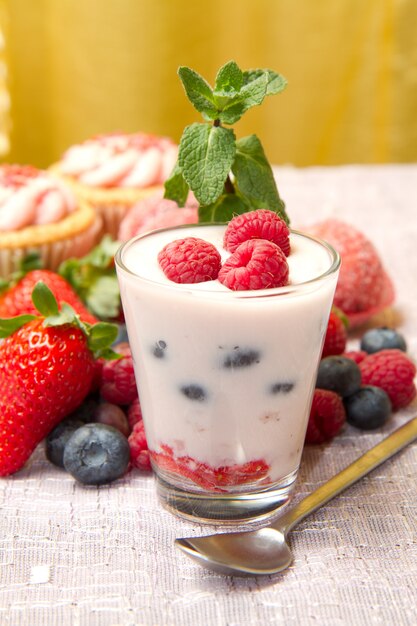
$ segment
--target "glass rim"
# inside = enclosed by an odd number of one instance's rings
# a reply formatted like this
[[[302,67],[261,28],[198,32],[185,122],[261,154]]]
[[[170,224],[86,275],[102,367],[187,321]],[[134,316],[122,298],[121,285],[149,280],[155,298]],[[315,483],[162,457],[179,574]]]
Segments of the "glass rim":
[[[128,268],[123,261],[122,257],[125,251],[139,240],[147,238],[162,232],[185,230],[198,227],[206,227],[227,226],[221,222],[209,222],[207,223],[185,224],[177,226],[157,229],[134,236],[121,244],[116,252],[114,259],[118,268],[133,278],[151,286],[155,286],[168,291],[174,290],[178,293],[205,296],[232,298],[258,298],[295,293],[322,281],[331,276],[340,268],[341,258],[336,249],[328,242],[320,238],[299,230],[290,228],[290,233],[316,242],[328,251],[331,261],[329,267],[319,275],[302,282],[278,287],[259,290],[230,290],[205,288],[200,285],[204,284],[200,282],[197,290],[193,289],[193,283],[187,284],[183,283],[179,284],[172,282],[172,284],[165,283],[142,276]]]

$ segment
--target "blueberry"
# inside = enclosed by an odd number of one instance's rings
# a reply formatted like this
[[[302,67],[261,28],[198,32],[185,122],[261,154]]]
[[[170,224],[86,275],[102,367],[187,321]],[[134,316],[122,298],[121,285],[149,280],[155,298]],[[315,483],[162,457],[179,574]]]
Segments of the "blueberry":
[[[123,475],[127,470],[130,459],[130,448],[127,438],[116,429],[111,426],[100,424],[87,424],[76,430],[69,439],[65,447],[63,459],[65,469],[79,482],[89,485],[98,485],[110,483]]]
[[[259,363],[260,359],[260,355],[259,351],[252,349],[247,349],[236,346],[233,351],[226,355],[223,362],[223,366],[227,369],[241,368],[250,366],[255,363]]]
[[[158,340],[154,345],[152,348],[152,352],[155,357],[158,358],[164,358],[165,354],[165,349],[166,351],[167,346],[166,342],[163,340]]]
[[[202,402],[206,399],[206,392],[202,386],[195,384],[188,384],[190,385],[185,385],[180,388],[182,393],[190,400]]]
[[[348,358],[340,356],[330,356],[322,359],[319,365],[316,386],[318,388],[331,390],[343,397],[348,396],[356,392],[359,388],[361,384],[361,375],[360,370],[356,362]]]
[[[344,400],[345,409],[348,423],[360,429],[367,430],[375,429],[381,427],[388,419],[392,410],[390,399],[384,390],[374,386],[369,385],[362,387],[356,392]]]
[[[271,385],[270,390],[272,394],[282,393],[286,394],[290,392],[294,387],[294,383],[290,382],[276,382]]]
[[[45,442],[45,451],[47,459],[56,466],[64,468],[63,458],[65,446],[69,439],[77,429],[84,425],[83,420],[68,418],[58,424],[48,435]]]
[[[404,337],[398,332],[396,330],[384,327],[368,330],[363,336],[360,343],[360,349],[370,354],[386,349],[398,349],[407,352],[407,346]]]

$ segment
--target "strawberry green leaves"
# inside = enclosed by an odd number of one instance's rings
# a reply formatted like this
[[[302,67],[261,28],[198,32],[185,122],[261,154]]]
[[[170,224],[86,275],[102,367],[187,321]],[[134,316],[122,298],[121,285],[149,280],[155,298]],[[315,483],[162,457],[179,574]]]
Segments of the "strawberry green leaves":
[[[177,164],[165,184],[165,198],[171,199],[183,207],[191,189],[199,203],[199,221],[228,221],[233,215],[259,208],[268,208],[275,211],[288,223],[285,206],[278,193],[272,170],[259,140],[255,135],[236,141],[234,130],[223,126],[236,123],[247,110],[262,103],[266,96],[277,94],[284,90],[287,84],[285,78],[270,69],[259,69],[242,71],[234,61],[230,61],[220,68],[216,75],[214,88],[196,72],[186,67],[180,67],[178,73],[186,93],[196,110],[202,114],[205,123],[194,123],[186,127],[181,138]]]
[[[82,322],[80,318],[69,304],[63,303],[60,308],[54,295],[48,286],[42,281],[38,281],[34,287],[32,293],[32,299],[33,303],[40,314],[39,318],[34,315],[22,315],[12,318],[0,319],[0,338],[4,338],[8,337],[25,325],[33,320],[42,318],[44,327],[52,326],[56,327],[63,326],[70,324],[82,331],[86,337],[88,347],[95,357],[114,358],[119,356],[111,350],[111,346],[116,339],[118,333],[118,329],[116,325],[105,322],[99,322],[93,325]]]

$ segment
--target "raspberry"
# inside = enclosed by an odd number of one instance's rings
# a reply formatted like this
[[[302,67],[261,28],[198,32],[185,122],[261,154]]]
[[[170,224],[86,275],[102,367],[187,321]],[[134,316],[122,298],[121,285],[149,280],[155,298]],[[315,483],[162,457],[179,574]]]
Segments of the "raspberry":
[[[128,423],[132,431],[135,424],[142,419],[142,413],[140,404],[138,396],[133,401],[128,408],[127,415]]]
[[[365,385],[371,385],[382,388],[388,395],[392,403],[393,411],[407,406],[413,400],[416,394],[416,388],[414,382],[414,378],[416,374],[416,366],[406,354],[398,349],[386,349],[367,356],[359,365],[362,376],[362,383]]]
[[[130,458],[132,465],[140,470],[145,471],[151,470],[150,456],[147,443],[144,427],[143,420],[139,420],[134,426],[132,432],[129,437],[128,441],[130,448]]]
[[[121,358],[108,361],[105,362],[102,368],[100,388],[100,395],[106,402],[119,405],[127,405],[131,404],[138,394],[136,384],[132,357],[130,348],[127,343],[122,343],[115,346],[115,351],[122,355]]]
[[[162,452],[152,452],[151,456],[160,468],[182,476],[193,482],[206,490],[218,492],[224,491],[224,487],[236,486],[267,479],[269,467],[265,461],[260,459],[253,460],[239,465],[237,464],[225,466],[213,467],[205,463],[200,462],[189,456],[174,457],[173,449],[170,446],[162,445]]]
[[[330,315],[326,332],[322,355],[322,357],[341,354],[345,350],[347,339],[347,331],[342,319],[336,312],[332,311]]]
[[[346,358],[349,358],[353,360],[358,364],[364,360],[368,355],[365,351],[359,350],[353,350],[342,353],[344,354],[341,355]]]
[[[233,253],[241,243],[248,240],[255,239],[263,239],[271,241],[280,247],[287,257],[290,253],[289,230],[285,222],[275,212],[265,209],[260,209],[235,216],[229,223],[225,231],[223,243],[225,249]]]
[[[240,244],[235,251],[222,266],[218,275],[219,281],[231,290],[257,290],[283,286],[288,283],[289,268],[284,252],[275,244],[269,241],[261,239],[251,239]]]
[[[339,395],[332,391],[320,389],[315,389],[308,424],[305,441],[309,444],[316,444],[325,442],[330,440],[337,435],[345,423],[346,419],[346,414],[342,399]]]
[[[221,257],[214,245],[201,239],[193,237],[187,237],[187,238],[175,240],[167,244],[158,254],[158,261],[160,266],[167,278],[177,283],[198,283],[216,279],[220,270],[221,262]]]
[[[394,298],[394,291],[392,283],[385,271],[377,252],[372,243],[360,232],[350,225],[335,219],[330,219],[310,226],[306,230],[313,235],[323,238],[335,247],[341,256],[342,262],[334,302],[335,306],[341,309],[347,316],[351,326],[361,324],[378,312],[390,305]]]

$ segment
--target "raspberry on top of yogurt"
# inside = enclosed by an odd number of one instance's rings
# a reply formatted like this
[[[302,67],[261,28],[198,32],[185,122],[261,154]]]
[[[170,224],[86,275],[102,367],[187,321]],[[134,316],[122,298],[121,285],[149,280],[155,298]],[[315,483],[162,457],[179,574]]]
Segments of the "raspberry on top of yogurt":
[[[82,184],[92,187],[103,187],[144,188],[150,186],[162,184],[169,176],[175,164],[177,156],[177,145],[168,138],[144,133],[127,134],[119,133],[112,133],[93,137],[68,149],[63,156],[60,163],[60,170],[62,174],[72,177]]]
[[[6,232],[20,230],[29,226],[51,224],[59,221],[64,218],[76,208],[77,204],[72,192],[61,182],[50,176],[45,172],[30,166],[11,165],[7,164],[0,166],[0,232]]]

